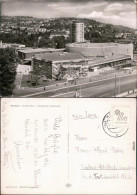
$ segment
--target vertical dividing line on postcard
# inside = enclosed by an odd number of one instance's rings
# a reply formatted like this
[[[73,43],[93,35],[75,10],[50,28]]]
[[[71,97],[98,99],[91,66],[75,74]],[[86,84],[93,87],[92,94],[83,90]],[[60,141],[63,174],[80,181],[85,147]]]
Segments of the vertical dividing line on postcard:
[[[69,137],[70,139],[69,130],[69,104],[68,107],[68,182],[69,180],[69,140],[70,142]]]

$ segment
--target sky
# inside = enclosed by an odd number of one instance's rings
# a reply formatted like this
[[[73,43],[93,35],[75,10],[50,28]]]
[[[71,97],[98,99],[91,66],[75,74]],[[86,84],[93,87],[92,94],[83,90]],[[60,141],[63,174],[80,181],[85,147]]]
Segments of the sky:
[[[15,16],[29,16],[43,18],[67,17],[91,18],[105,23],[109,23],[119,25],[128,26],[126,27],[136,28],[136,6],[134,0],[3,0],[1,8],[2,8],[2,15]]]

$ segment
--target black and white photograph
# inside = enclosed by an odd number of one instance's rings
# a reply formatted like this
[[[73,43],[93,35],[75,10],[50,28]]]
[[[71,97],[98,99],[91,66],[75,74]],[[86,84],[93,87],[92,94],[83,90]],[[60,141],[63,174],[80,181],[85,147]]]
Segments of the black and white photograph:
[[[1,185],[0,194],[11,195],[106,195],[136,195],[136,122],[137,118],[136,107],[137,83],[137,0],[0,0],[0,110],[1,122],[0,126],[1,148]]]
[[[0,78],[1,82],[0,93],[0,97],[21,97],[50,98],[55,97],[59,98],[92,97],[136,97],[137,87],[137,66],[136,62],[137,54],[137,27],[136,13],[137,5],[135,0],[2,0],[1,3],[0,55],[0,70],[1,74]]]

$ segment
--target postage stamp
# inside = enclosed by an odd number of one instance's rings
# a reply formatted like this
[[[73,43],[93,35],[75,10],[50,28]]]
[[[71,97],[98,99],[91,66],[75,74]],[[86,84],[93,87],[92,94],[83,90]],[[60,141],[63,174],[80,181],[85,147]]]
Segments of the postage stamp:
[[[129,128],[130,122],[130,107],[128,106],[124,107],[120,106],[113,106],[111,111],[107,113],[104,117],[102,122],[102,126],[106,134],[110,135],[109,136],[117,138],[122,136],[125,135]]]
[[[114,125],[121,127],[125,126],[129,126],[130,120],[130,106],[113,106],[111,110],[111,123]]]

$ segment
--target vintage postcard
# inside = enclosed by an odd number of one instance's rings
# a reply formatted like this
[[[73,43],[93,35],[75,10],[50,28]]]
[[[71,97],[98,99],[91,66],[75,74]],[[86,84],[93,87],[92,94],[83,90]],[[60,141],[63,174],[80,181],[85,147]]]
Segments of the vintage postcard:
[[[1,12],[0,21],[1,25],[0,34],[0,52],[1,86],[0,96],[5,97],[24,97],[28,98],[35,97],[43,98],[56,97],[62,98],[77,97],[103,97],[136,97],[137,89],[137,21],[136,16],[137,4],[137,0],[1,0],[0,4]]]
[[[1,194],[92,194],[119,195],[136,194],[136,100],[132,98],[108,99],[67,99],[57,98],[51,99],[7,98],[3,98],[1,104],[1,115],[2,117],[1,130]]]

